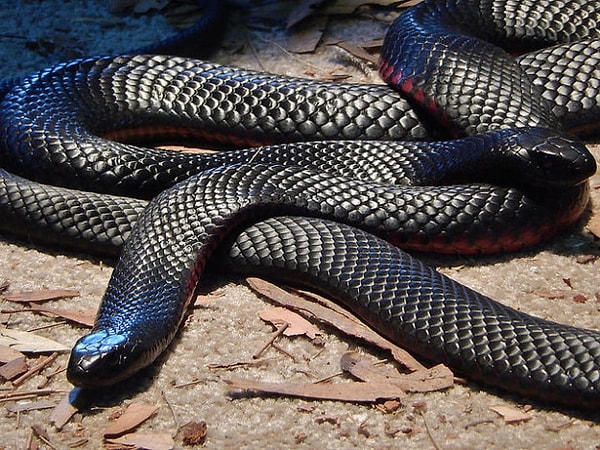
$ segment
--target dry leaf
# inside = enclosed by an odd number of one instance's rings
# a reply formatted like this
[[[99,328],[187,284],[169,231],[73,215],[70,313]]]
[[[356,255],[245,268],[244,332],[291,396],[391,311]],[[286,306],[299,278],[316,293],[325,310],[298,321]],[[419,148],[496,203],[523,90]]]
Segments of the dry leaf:
[[[182,426],[181,429],[183,436],[182,441],[187,445],[198,445],[202,443],[206,437],[207,433],[207,425],[205,421],[201,421],[199,422],[190,422]]]
[[[399,378],[394,380],[394,384],[395,384],[408,392],[427,392],[440,390],[450,388],[454,383],[454,376],[449,368],[442,364],[439,364],[429,369],[416,371],[409,374],[403,375]]]
[[[132,11],[137,14],[143,14],[155,10],[159,11],[164,10],[165,6],[169,4],[170,0],[139,0]]]
[[[53,340],[39,336],[33,333],[0,327],[0,344],[25,353],[38,353],[59,352],[61,353],[69,351],[69,348]]]
[[[4,296],[5,299],[12,302],[39,302],[64,298],[71,298],[80,296],[80,292],[76,290],[38,290],[40,291],[24,292],[11,294]]]
[[[586,225],[586,229],[596,237],[600,239],[600,213],[597,211],[593,211],[591,216]]]
[[[334,327],[344,333],[385,350],[389,350],[397,362],[411,371],[427,369],[404,350],[378,334],[365,325],[349,312],[332,302],[314,294],[310,294],[315,301],[310,301],[286,291],[273,284],[259,278],[246,278],[247,285],[256,292],[272,302],[294,310],[309,314],[318,321]],[[327,305],[327,307],[317,303],[316,300]]]
[[[305,19],[313,14],[316,9],[325,1],[322,0],[305,0],[298,3],[296,7],[289,13],[286,26],[288,29],[292,27]]]
[[[0,345],[0,363],[7,363],[17,358],[25,356],[22,353],[10,347],[4,345]]]
[[[360,8],[364,6],[374,5],[385,6],[389,6],[401,3],[402,8],[406,8],[420,2],[421,0],[410,0],[402,2],[397,0],[339,0],[324,8],[323,13],[331,15],[346,15],[353,14]]]
[[[307,335],[310,339],[314,339],[318,336],[323,334],[318,328],[298,314],[284,308],[278,307],[260,311],[258,314],[263,321],[271,323],[277,328],[287,324],[286,328],[282,333],[286,336],[290,336]]]
[[[506,423],[515,423],[527,421],[533,418],[532,416],[517,409],[507,406],[499,405],[495,405],[488,408],[499,414],[503,418]]]
[[[317,17],[313,17],[305,21],[298,27],[294,29],[294,31],[289,34],[287,42],[287,50],[294,53],[309,53],[314,51],[321,40],[324,31],[327,25],[328,19],[326,16],[319,16]]]
[[[452,373],[448,368],[441,364],[429,369],[416,371],[409,374],[402,374],[392,368],[386,368],[374,365],[366,357],[355,352],[346,352],[342,357],[341,361],[342,369],[349,372],[362,381],[380,383],[389,383],[406,392],[429,392],[448,388],[452,386],[454,382],[454,378]]]
[[[113,14],[122,13],[131,8],[135,6],[138,2],[138,0],[111,0],[110,2],[109,11]]]
[[[561,292],[555,291],[533,291],[532,293],[537,296],[547,299],[552,300],[557,299],[561,299],[565,297],[565,294]]]
[[[202,10],[194,3],[177,3],[167,9],[164,14],[169,24],[173,27],[178,30],[186,29],[192,26],[199,20],[202,15]]]
[[[36,410],[48,409],[56,407],[56,402],[48,400],[39,400],[30,402],[22,403],[17,402],[17,403],[7,405],[6,408],[9,412],[17,413]]]
[[[12,380],[20,376],[28,371],[29,367],[24,356],[20,356],[5,364],[0,368],[0,376],[6,380]]]
[[[63,397],[59,404],[55,407],[50,416],[49,421],[57,430],[61,430],[62,428],[78,410],[75,406],[71,403],[70,398],[73,393],[78,393],[80,388],[76,388],[72,393],[69,393]]]
[[[42,426],[38,424],[35,424],[31,426],[34,435],[41,439],[42,441],[46,443],[50,442],[50,440],[49,436],[47,432]]]
[[[581,255],[578,255],[575,261],[579,264],[587,264],[596,261],[598,258],[598,256],[589,254],[585,254]]]
[[[396,411],[403,405],[397,400],[387,400],[382,404],[380,409],[386,413],[391,413]]]
[[[380,367],[376,366],[364,356],[356,352],[347,351],[341,356],[341,366],[342,370],[347,371],[362,381],[369,382],[378,382],[385,383],[390,381],[393,377],[398,375],[398,372],[393,369]]]
[[[353,383],[323,384],[305,383],[270,383],[255,381],[238,379],[224,380],[232,389],[241,390],[245,392],[250,392],[276,394],[297,397],[327,400],[358,402],[373,402],[385,399],[400,399],[403,395],[402,391],[396,387],[389,384],[355,382]]]
[[[207,294],[197,294],[193,300],[192,306],[193,308],[202,307],[206,307],[212,302],[221,298],[225,295],[225,290],[217,290],[211,292]]]
[[[368,52],[361,46],[354,45],[344,41],[341,41],[334,44],[344,50],[353,56],[371,64],[375,67],[378,63],[378,57]]]
[[[29,309],[35,312],[47,315],[59,317],[78,324],[86,326],[91,328],[94,324],[96,315],[96,310],[82,310],[72,309],[52,308],[36,305],[32,305]]]
[[[160,406],[141,403],[131,403],[121,416],[113,422],[105,429],[104,434],[105,437],[112,437],[119,436],[134,429],[157,412]]]
[[[131,446],[135,448],[151,450],[170,450],[174,448],[174,441],[169,433],[132,433],[116,438],[109,438],[105,440],[109,444],[115,444],[125,446]]]

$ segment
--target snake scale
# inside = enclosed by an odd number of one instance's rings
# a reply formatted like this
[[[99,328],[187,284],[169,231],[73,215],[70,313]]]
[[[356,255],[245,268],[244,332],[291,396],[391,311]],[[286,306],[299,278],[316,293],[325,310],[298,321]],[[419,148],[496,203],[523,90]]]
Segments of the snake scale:
[[[328,83],[277,76],[171,56],[128,55],[71,61],[24,78],[8,89],[0,106],[0,212],[5,230],[111,253],[125,245],[105,294],[92,332],[79,340],[71,353],[67,377],[77,386],[100,387],[127,378],[154,361],[174,338],[197,282],[213,256],[232,269],[303,282],[339,300],[377,330],[429,360],[442,361],[471,378],[534,398],[582,408],[597,408],[600,403],[600,332],[551,323],[505,307],[430,269],[395,246],[452,253],[486,253],[519,249],[549,238],[579,219],[589,198],[586,181],[596,165],[584,146],[558,129],[562,126],[585,134],[597,111],[598,22],[600,18],[599,2],[551,0],[512,2],[487,0],[459,2],[425,1],[402,14],[389,30],[382,54],[381,73],[395,87]],[[284,144],[211,156],[172,155],[123,143],[142,135],[156,140],[178,139],[236,148],[259,144]],[[494,45],[500,41],[510,50],[559,44],[519,58],[518,63]],[[460,137],[458,141],[420,142]],[[92,185],[99,193],[81,192]],[[560,78],[571,71],[577,78]]]

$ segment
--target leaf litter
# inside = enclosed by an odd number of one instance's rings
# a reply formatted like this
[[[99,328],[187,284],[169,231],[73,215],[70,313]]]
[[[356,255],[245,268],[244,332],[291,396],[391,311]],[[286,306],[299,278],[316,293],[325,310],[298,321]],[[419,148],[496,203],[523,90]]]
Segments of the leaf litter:
[[[392,368],[381,368],[356,352],[346,352],[341,359],[341,369],[361,381],[337,383],[271,383],[234,378],[225,381],[232,390],[246,393],[274,394],[308,398],[358,402],[379,402],[383,400],[402,399],[406,391],[417,392],[425,392],[446,389],[452,386],[454,382],[453,374],[447,367],[440,365],[428,369],[402,351],[398,351],[395,345],[378,335],[374,337],[368,332],[369,328],[348,312],[322,297],[319,301],[328,306],[308,301],[298,295],[292,294],[264,280],[256,278],[247,278],[247,283],[256,293],[281,306],[268,310],[264,310],[259,313],[260,317],[269,321],[284,330],[294,322],[302,325],[295,325],[289,335],[306,335],[312,338],[315,334],[305,332],[308,327],[311,331],[314,326],[307,320],[300,321],[295,313],[287,314],[283,307],[290,307],[310,316],[312,320],[323,322],[350,336],[361,339],[368,335],[368,343],[377,345],[386,350],[396,349],[393,354],[400,357],[397,362],[404,367],[410,367],[414,369],[411,373],[403,374]]]

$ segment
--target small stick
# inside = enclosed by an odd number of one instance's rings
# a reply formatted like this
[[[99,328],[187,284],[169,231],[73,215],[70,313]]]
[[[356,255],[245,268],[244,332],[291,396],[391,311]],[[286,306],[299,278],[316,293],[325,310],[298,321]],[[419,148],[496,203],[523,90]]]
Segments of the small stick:
[[[32,367],[25,373],[20,377],[13,381],[12,383],[15,387],[19,386],[28,379],[45,367],[50,364],[58,357],[58,353],[54,353],[49,356],[44,358]]]
[[[254,359],[258,359],[267,348],[274,342],[276,338],[282,334],[289,326],[289,323],[285,323],[275,331],[269,339],[252,357]]]
[[[273,348],[291,359],[295,362],[298,362],[295,356],[293,355],[282,347],[274,343],[271,344],[272,348]]]

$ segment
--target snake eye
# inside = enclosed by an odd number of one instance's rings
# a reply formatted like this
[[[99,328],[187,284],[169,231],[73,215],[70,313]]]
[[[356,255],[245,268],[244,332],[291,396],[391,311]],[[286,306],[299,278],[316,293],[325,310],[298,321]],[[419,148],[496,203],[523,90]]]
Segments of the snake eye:
[[[67,372],[67,376],[70,382],[77,386],[92,388],[115,383],[115,374],[123,371],[121,366],[125,365],[125,358],[122,356],[131,354],[127,337],[120,334],[113,334],[106,331],[97,331],[82,337],[73,347],[69,361]]]

